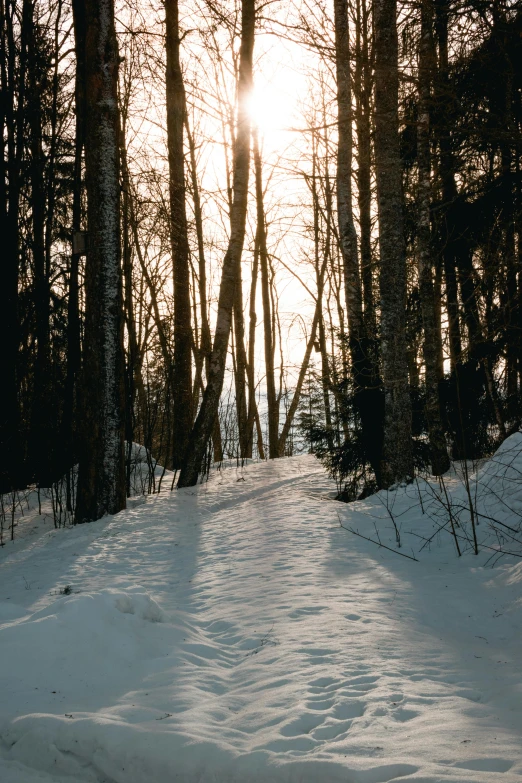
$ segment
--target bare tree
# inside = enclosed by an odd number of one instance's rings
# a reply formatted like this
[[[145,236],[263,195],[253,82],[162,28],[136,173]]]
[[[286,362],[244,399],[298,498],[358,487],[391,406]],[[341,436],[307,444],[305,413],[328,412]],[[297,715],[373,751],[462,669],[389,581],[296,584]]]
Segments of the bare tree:
[[[430,116],[431,81],[433,73],[433,50],[432,33],[433,15],[432,0],[421,0],[421,34],[419,46],[419,100],[417,142],[418,168],[418,253],[419,285],[424,333],[423,349],[425,366],[426,402],[426,414],[430,446],[432,473],[440,476],[449,469],[450,462],[442,424],[439,393],[438,334],[435,310],[431,232],[430,221],[431,187]]]
[[[173,466],[176,470],[181,467],[193,421],[192,388],[192,338],[189,251],[185,198],[185,175],[183,137],[185,110],[185,93],[180,61],[180,40],[178,0],[167,0],[165,4],[166,22],[166,54],[167,62],[166,85],[168,157],[169,163],[170,231],[174,284],[174,358],[173,391],[174,417]]]
[[[353,217],[352,190],[353,119],[350,62],[350,51],[347,0],[334,0],[338,125],[337,182],[337,204],[340,246],[343,260],[346,308],[348,321],[350,354],[355,392],[355,400],[361,419],[363,437],[367,454],[379,484],[381,483],[381,453],[382,435],[381,396],[379,376],[372,353],[370,337],[366,328],[373,318],[371,282],[366,281],[368,314],[365,320],[356,235]],[[365,264],[369,264],[366,235],[365,240]],[[364,204],[363,218],[367,216],[368,205]],[[363,197],[368,198],[369,194],[365,192]],[[363,226],[368,229],[363,219]]]
[[[375,160],[378,202],[380,260],[381,342],[385,408],[384,433],[381,481],[384,487],[409,479],[413,476],[411,415],[405,333],[406,273],[406,252],[404,232],[398,114],[398,48],[396,0],[373,0],[375,37]]]
[[[112,0],[84,0],[85,24],[86,124],[85,147],[86,182],[88,209],[89,246],[86,267],[86,304],[82,394],[83,431],[75,522],[85,522],[116,513],[125,507],[124,418],[124,371],[121,269],[120,262],[120,191],[118,87],[118,53]],[[83,36],[83,30],[75,29],[76,36]]]
[[[271,305],[266,220],[265,218],[261,154],[257,129],[255,129],[253,135],[257,221],[257,232],[256,239],[258,246],[261,277],[261,288],[263,312],[263,325],[266,387],[268,414],[268,435],[269,457],[273,459],[279,457],[279,399],[276,392],[274,362],[275,346],[275,337],[272,326],[272,309]]]
[[[19,268],[19,255],[20,245],[19,228],[26,103],[26,79],[30,25],[32,21],[32,0],[24,0],[22,7],[20,35],[16,42],[16,10],[13,5],[1,4],[0,19],[0,51],[2,99],[0,113],[0,127],[5,145],[1,152],[0,195],[1,202],[0,227],[4,243],[3,256],[3,277],[5,288],[4,306],[0,310],[0,324],[4,337],[3,366],[3,376],[5,380],[5,402],[0,409],[0,485],[3,492],[23,485],[25,480],[20,435],[20,412],[18,400],[19,368],[19,349],[21,338],[18,293],[20,279]]]
[[[255,30],[255,0],[243,0],[238,95],[238,114],[236,140],[234,151],[233,196],[230,237],[223,265],[218,305],[218,312],[212,354],[209,366],[209,375],[201,407],[191,434],[184,463],[180,473],[178,487],[192,486],[196,483],[218,411],[219,400],[223,384],[236,287],[240,278],[239,269],[244,242],[248,195],[251,125],[248,102],[252,87],[252,64]]]

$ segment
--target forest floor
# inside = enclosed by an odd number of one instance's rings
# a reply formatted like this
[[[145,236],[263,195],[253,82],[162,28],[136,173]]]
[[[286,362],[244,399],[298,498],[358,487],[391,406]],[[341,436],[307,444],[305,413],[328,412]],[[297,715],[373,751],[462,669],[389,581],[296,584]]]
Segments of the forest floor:
[[[304,456],[221,470],[198,488],[151,496],[119,514],[91,524],[57,530],[26,513],[15,538],[0,551],[0,780],[4,783],[378,783],[405,779],[422,783],[520,783],[522,779],[522,562],[505,556],[491,569],[492,534],[481,524],[481,554],[457,557],[452,536],[444,530],[435,535],[442,510],[429,485],[415,484],[350,505],[334,502],[335,489],[314,457]],[[522,507],[522,484],[504,471],[502,488],[511,498],[502,519],[514,518]],[[500,509],[498,469],[493,484],[487,466],[471,489],[493,486],[495,508]],[[455,475],[447,482],[457,513],[464,489]],[[340,524],[391,547],[391,552],[351,533]],[[518,454],[514,477],[522,466],[519,436],[514,436]],[[397,550],[394,518],[403,545]],[[470,533],[462,522],[462,541]]]

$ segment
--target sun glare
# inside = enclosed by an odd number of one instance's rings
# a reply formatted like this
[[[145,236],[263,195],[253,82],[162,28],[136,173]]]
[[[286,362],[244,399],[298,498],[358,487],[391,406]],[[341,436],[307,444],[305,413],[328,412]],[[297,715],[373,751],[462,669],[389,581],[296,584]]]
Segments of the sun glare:
[[[295,99],[286,91],[280,89],[274,85],[268,85],[264,87],[255,86],[250,99],[250,112],[252,121],[256,125],[263,136],[275,136],[287,132],[293,124],[295,105]]]

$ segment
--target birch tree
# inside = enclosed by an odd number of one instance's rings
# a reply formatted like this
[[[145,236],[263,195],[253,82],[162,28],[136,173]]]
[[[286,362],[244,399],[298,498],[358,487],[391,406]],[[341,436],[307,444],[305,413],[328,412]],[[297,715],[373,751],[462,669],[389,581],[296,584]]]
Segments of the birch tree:
[[[118,78],[118,53],[112,0],[84,0],[85,30],[75,29],[77,38],[85,34],[85,157],[89,242],[86,265],[85,295],[86,299],[81,413],[83,428],[75,519],[77,523],[98,519],[107,513],[114,514],[124,508],[126,502],[124,452],[124,376],[121,267],[120,262],[120,204],[119,125],[117,92]]]
[[[384,487],[410,479],[413,475],[411,412],[411,403],[409,395],[405,332],[406,280],[406,251],[404,234],[398,108],[398,48],[396,0],[373,0],[375,40],[375,159],[378,205],[380,262],[381,334],[381,345],[385,408],[381,481]]]
[[[361,419],[364,442],[368,457],[379,484],[381,483],[381,452],[382,436],[381,395],[378,371],[373,362],[367,326],[373,317],[370,303],[367,308],[369,319],[364,317],[363,302],[356,233],[353,216],[352,193],[353,120],[350,63],[350,51],[347,0],[335,0],[335,42],[338,120],[337,187],[337,206],[340,244],[343,262],[346,309],[348,319],[350,354],[355,391],[355,400]],[[371,303],[371,294],[367,295],[367,302]]]

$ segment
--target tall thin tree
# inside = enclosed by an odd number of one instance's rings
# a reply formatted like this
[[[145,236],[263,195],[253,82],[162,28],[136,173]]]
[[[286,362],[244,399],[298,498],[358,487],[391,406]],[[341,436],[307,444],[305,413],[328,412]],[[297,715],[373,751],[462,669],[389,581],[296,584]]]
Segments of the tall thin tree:
[[[173,271],[174,293],[174,363],[173,386],[174,427],[173,450],[173,466],[176,470],[181,467],[193,421],[192,386],[192,338],[189,249],[185,198],[184,129],[185,107],[185,93],[180,58],[180,41],[178,0],[165,0],[166,26],[166,92],[170,211],[170,235]]]
[[[418,193],[417,197],[418,219],[418,255],[419,287],[424,335],[423,348],[425,367],[426,403],[425,407],[430,447],[432,473],[440,475],[449,469],[450,463],[442,424],[439,393],[438,340],[433,280],[433,266],[430,216],[431,194],[430,108],[431,104],[431,83],[434,69],[433,56],[434,51],[432,38],[433,12],[432,0],[421,0],[421,34],[419,44],[419,99],[417,141],[418,173]]]
[[[178,488],[196,484],[208,442],[212,434],[223,384],[236,287],[239,277],[239,270],[244,242],[246,222],[250,160],[251,123],[249,101],[252,89],[252,66],[256,19],[255,0],[243,0],[241,18],[241,38],[238,93],[238,111],[236,141],[234,150],[233,195],[230,236],[227,251],[224,258],[218,303],[218,310],[213,347],[209,367],[209,375],[201,407],[191,434],[184,462],[178,483]]]
[[[262,174],[262,162],[257,128],[253,130],[253,138],[257,225],[257,237],[261,275],[261,287],[263,315],[265,370],[268,416],[268,436],[269,454],[270,460],[279,457],[279,400],[276,393],[274,363],[274,344],[275,336],[272,329],[272,319],[270,293],[269,266]]]
[[[89,243],[86,266],[85,299],[86,303],[83,364],[82,407],[83,431],[75,518],[77,523],[94,520],[107,513],[114,514],[126,506],[124,447],[124,371],[122,293],[120,254],[120,179],[118,97],[118,50],[115,28],[113,0],[84,0],[85,26],[85,156]]]
[[[4,402],[0,410],[0,488],[2,492],[21,487],[26,479],[20,435],[19,377],[20,315],[19,310],[20,244],[19,227],[26,106],[26,81],[29,35],[32,16],[32,0],[23,0],[21,26],[18,42],[16,38],[16,7],[11,3],[2,3],[0,17],[0,70],[2,99],[0,103],[0,128],[3,139],[0,178],[0,228],[3,239],[3,280],[5,293],[3,306],[0,310],[0,326],[3,337],[3,354]]]
[[[381,320],[381,343],[385,410],[382,468],[382,484],[386,487],[413,477],[411,402],[409,394],[405,331],[406,277],[406,251],[404,231],[398,108],[398,45],[396,0],[373,0],[375,39],[375,160],[377,186],[379,227]]]
[[[353,218],[352,187],[353,124],[350,60],[350,49],[347,0],[334,0],[335,28],[338,127],[337,177],[337,208],[341,251],[343,260],[345,295],[349,332],[350,355],[355,392],[355,400],[361,419],[363,438],[367,455],[379,484],[381,483],[382,409],[380,384],[377,369],[374,362],[367,327],[369,318],[365,319],[363,311],[363,301],[356,232]],[[366,300],[372,301],[369,292]]]

